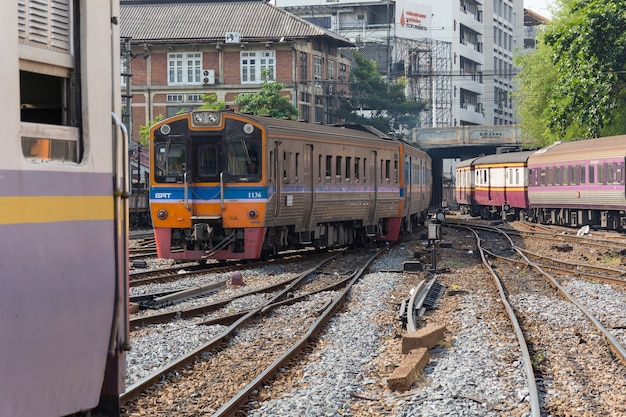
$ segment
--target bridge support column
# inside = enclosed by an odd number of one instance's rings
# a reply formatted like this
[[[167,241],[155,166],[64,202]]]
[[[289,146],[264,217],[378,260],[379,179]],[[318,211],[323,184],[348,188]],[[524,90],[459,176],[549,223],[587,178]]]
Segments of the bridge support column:
[[[443,158],[436,156],[432,156],[432,175],[433,179],[432,188],[432,194],[431,199],[430,206],[436,208],[441,207],[442,203],[443,193]]]

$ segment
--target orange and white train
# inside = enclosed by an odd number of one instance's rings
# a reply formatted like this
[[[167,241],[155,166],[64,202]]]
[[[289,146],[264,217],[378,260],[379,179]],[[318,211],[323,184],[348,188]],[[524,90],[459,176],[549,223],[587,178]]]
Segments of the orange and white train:
[[[402,231],[407,231],[426,217],[431,195],[431,159],[426,153],[406,143],[395,140],[374,129],[355,126],[336,127],[265,117],[258,117],[226,111],[200,110],[171,117],[151,127],[151,161],[150,206],[159,257],[186,260],[229,259],[255,259],[275,254],[280,251],[305,247],[331,247],[363,244],[370,240],[397,240]]]

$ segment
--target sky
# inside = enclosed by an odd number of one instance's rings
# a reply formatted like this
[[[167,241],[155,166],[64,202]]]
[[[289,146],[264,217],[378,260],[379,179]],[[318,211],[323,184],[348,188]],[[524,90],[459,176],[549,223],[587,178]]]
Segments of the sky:
[[[551,14],[548,8],[555,5],[555,0],[524,0],[524,8],[529,9],[547,18],[551,18]]]

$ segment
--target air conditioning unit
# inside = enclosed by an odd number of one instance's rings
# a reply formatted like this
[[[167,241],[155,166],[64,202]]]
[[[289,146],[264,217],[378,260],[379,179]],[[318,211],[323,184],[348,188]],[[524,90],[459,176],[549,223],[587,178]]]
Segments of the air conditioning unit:
[[[237,32],[226,32],[225,38],[225,42],[228,43],[240,43],[240,34]]]
[[[211,85],[215,84],[215,71],[211,69],[206,69],[202,71],[202,84],[205,85]]]

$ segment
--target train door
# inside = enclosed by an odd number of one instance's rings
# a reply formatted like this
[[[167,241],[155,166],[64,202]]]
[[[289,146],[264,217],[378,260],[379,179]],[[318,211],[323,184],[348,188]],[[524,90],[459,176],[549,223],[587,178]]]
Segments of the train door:
[[[487,178],[486,177],[487,185],[487,195],[488,201],[491,201],[492,199],[492,175],[491,168],[489,168],[486,170]]]
[[[313,203],[315,200],[315,191],[314,180],[315,176],[313,171],[314,147],[312,144],[305,144],[304,154],[302,160],[302,165],[304,192],[304,214],[302,224],[302,228],[308,231],[312,230],[313,226],[312,222],[313,218]]]
[[[412,174],[413,160],[411,156],[405,158],[404,180],[403,178],[405,193],[405,203],[406,211],[405,209],[406,216],[410,216],[414,202],[413,195],[413,176]]]
[[[281,176],[282,174],[280,169],[279,169],[282,163],[280,159],[280,149],[279,142],[275,140],[274,144],[274,148],[271,154],[270,163],[271,177],[274,178],[275,190],[274,218],[280,215],[281,207]]]
[[[215,188],[219,186],[220,178],[220,173],[224,171],[221,161],[224,161],[221,139],[221,134],[212,135],[192,136],[193,152],[188,176],[190,179],[189,203],[191,207],[192,215],[198,215],[196,208],[196,199],[200,199],[215,195],[220,190],[212,190],[208,192],[199,190],[206,190],[207,183],[213,183]]]
[[[371,189],[370,196],[370,204],[368,218],[368,225],[376,225],[376,210],[378,202],[378,184],[377,161],[377,151],[371,149],[370,154],[370,158],[369,165],[365,163],[366,175],[366,183],[372,184],[373,188],[367,187]]]

